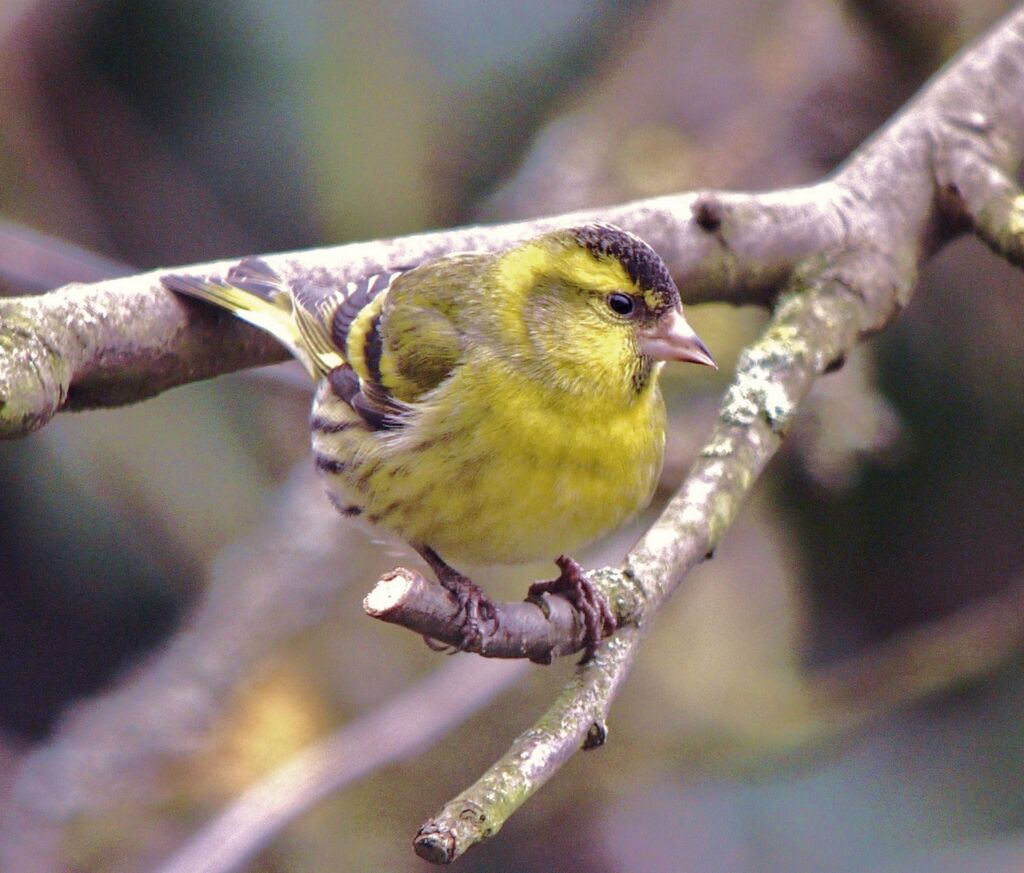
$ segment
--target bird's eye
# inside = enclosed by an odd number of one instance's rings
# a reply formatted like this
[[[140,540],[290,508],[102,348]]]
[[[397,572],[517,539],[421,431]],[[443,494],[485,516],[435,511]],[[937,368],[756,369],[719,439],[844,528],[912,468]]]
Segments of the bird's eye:
[[[612,311],[621,316],[628,316],[633,314],[635,309],[636,304],[634,298],[627,294],[619,292],[614,292],[608,296],[607,301],[609,307]]]

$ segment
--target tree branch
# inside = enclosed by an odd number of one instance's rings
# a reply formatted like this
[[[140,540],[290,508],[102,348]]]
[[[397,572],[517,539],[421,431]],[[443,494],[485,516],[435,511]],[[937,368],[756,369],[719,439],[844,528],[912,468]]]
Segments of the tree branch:
[[[572,757],[578,748],[598,748],[608,735],[605,720],[610,705],[633,663],[640,634],[636,627],[626,627],[603,643],[584,669],[578,669],[545,714],[515,740],[509,750],[469,788],[450,801],[419,830],[414,840],[414,849],[419,856],[434,863],[449,863],[477,842],[494,835],[511,815]]]
[[[478,637],[468,650],[489,658],[527,658],[538,663],[551,663],[553,658],[577,652],[586,644],[583,620],[566,598],[545,596],[548,614],[533,602],[494,602],[497,622],[484,622]],[[439,642],[461,649],[464,642],[462,623],[465,617],[457,598],[451,591],[423,577],[420,573],[403,568],[399,568],[384,575],[363,601],[364,610],[371,617],[407,628]]]

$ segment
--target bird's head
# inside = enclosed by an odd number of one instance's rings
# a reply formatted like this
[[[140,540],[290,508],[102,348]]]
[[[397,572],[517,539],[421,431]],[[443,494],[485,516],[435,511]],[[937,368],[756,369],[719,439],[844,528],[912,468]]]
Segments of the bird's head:
[[[684,318],[679,293],[662,258],[644,241],[610,224],[594,223],[547,233],[505,253],[498,263],[497,278],[508,297],[504,328],[521,363],[572,393],[595,392],[628,399],[639,395],[650,382],[660,361],[680,361],[716,366],[708,350]]]

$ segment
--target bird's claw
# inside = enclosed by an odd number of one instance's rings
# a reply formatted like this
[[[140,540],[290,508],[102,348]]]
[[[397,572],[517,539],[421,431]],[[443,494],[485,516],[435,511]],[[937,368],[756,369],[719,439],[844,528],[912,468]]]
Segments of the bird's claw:
[[[455,596],[459,608],[460,624],[460,641],[453,651],[479,651],[483,636],[481,622],[490,623],[492,627],[491,634],[499,628],[499,619],[496,606],[483,590],[468,578],[444,562],[434,550],[428,547],[419,547],[418,551],[435,573],[441,585]],[[430,648],[436,648],[429,639],[425,638]]]
[[[467,579],[467,586],[454,589],[445,585],[455,596],[459,605],[460,627],[460,642],[456,645],[448,645],[425,635],[424,640],[428,647],[435,651],[453,654],[462,651],[479,651],[483,637],[481,623],[491,623],[491,634],[499,627],[498,613],[493,603],[481,589]]]
[[[555,580],[537,582],[530,586],[526,600],[537,604],[548,617],[551,611],[543,598],[544,594],[558,594],[568,600],[583,617],[585,630],[584,637],[585,650],[584,661],[591,657],[597,644],[616,630],[617,622],[606,600],[587,579],[580,564],[564,553],[555,560],[561,572]]]
[[[461,625],[461,638],[458,650],[465,651],[478,649],[483,636],[481,622],[492,624],[492,632],[498,628],[499,622],[497,610],[493,602],[480,587],[464,576],[460,576],[460,583],[455,587],[448,587],[456,596],[462,618]]]

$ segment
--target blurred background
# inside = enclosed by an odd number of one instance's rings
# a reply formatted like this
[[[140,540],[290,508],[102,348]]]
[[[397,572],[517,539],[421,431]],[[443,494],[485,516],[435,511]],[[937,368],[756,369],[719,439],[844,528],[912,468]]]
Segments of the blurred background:
[[[0,6],[0,294],[17,295],[143,268],[378,237],[474,221],[505,221],[700,187],[762,189],[811,182],[836,166],[957,50],[1011,6],[995,0],[689,0],[371,2],[315,0],[4,0]],[[1024,668],[1016,648],[1024,628],[1018,591],[1024,566],[1024,299],[1021,276],[969,239],[934,258],[905,317],[816,389],[797,427],[712,561],[697,570],[661,616],[611,717],[609,745],[576,758],[493,839],[458,864],[472,871],[892,871],[1024,870]],[[0,870],[108,873],[154,870],[243,790],[314,742],[448,663],[411,634],[367,620],[358,604],[380,572],[413,559],[350,528],[321,497],[306,454],[308,393],[288,367],[185,387],[133,408],[61,416],[37,435],[0,448]],[[296,820],[248,865],[251,872],[425,870],[409,846],[419,822],[475,778],[544,709],[572,666],[537,667],[426,752],[377,772]],[[681,368],[667,379],[673,427],[660,502],[677,486],[706,433],[736,356],[766,318],[759,312],[704,305],[691,318],[723,366],[718,375]],[[486,572],[488,591],[512,599],[550,566]],[[585,556],[591,565],[619,560],[651,515]],[[509,672],[482,662],[500,688]]]

